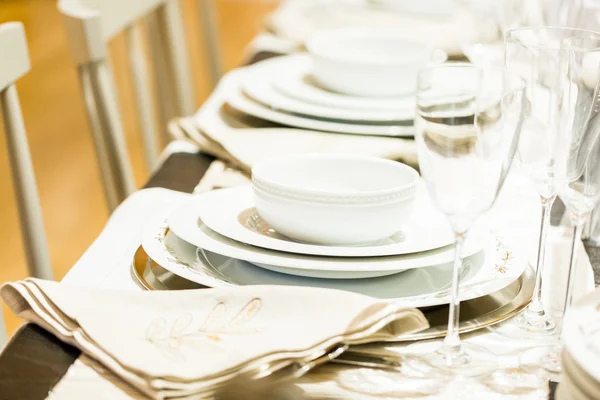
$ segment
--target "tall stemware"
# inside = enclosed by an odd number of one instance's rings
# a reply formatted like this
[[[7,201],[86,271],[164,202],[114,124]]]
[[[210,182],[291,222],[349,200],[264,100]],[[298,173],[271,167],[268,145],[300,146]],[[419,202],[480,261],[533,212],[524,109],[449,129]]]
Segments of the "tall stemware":
[[[584,67],[588,60],[597,58],[600,53],[600,33],[581,30],[558,31],[564,39],[560,43],[560,69],[557,77],[559,93],[556,114],[556,123],[559,134],[556,139],[555,158],[555,184],[560,198],[565,205],[574,227],[563,309],[565,313],[572,301],[577,261],[577,255],[583,227],[593,210],[600,202],[600,85],[598,81],[598,65],[591,71]],[[534,372],[541,372],[552,377],[561,373],[560,351],[562,350],[558,339],[554,345],[537,347],[528,350],[521,355],[521,364],[524,369]]]
[[[532,301],[525,311],[512,320],[499,326],[495,331],[512,336],[534,340],[551,339],[556,333],[556,322],[542,301],[543,273],[546,248],[546,240],[552,206],[558,194],[556,183],[557,154],[561,151],[561,145],[565,131],[559,127],[565,82],[565,43],[595,33],[578,29],[554,27],[515,28],[506,33],[505,48],[505,68],[523,77],[527,83],[526,97],[527,107],[516,163],[529,178],[540,197],[542,212],[537,252],[535,287]],[[578,53],[580,60],[588,50],[581,48],[573,49],[573,54]]]
[[[445,64],[424,69],[418,74],[417,111],[415,121],[418,158],[421,172],[434,203],[446,215],[455,235],[455,254],[447,337],[442,341],[419,342],[407,348],[407,362],[416,369],[431,368],[445,376],[448,372],[472,376],[487,373],[496,368],[496,357],[485,348],[461,342],[458,331],[460,305],[459,290],[462,261],[462,249],[469,229],[477,218],[492,207],[503,184],[512,162],[517,146],[524,109],[524,81],[518,76],[510,74],[501,69],[483,69],[467,64]]]
[[[581,19],[582,0],[454,0],[457,20],[457,36],[462,50],[472,63],[484,67],[499,66],[504,61],[504,40],[506,31],[522,27],[541,26],[576,26]]]

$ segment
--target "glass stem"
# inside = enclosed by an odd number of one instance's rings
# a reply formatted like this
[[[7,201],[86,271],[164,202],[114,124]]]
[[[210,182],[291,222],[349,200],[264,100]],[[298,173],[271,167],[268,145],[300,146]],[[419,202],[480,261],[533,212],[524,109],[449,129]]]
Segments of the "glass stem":
[[[466,239],[466,232],[464,232],[455,234],[455,252],[453,268],[451,295],[451,300],[449,309],[448,332],[444,340],[443,351],[448,354],[455,354],[460,352],[461,348],[461,342],[459,336],[460,302],[459,297],[460,275],[460,271],[462,267],[462,251],[465,239]]]
[[[549,198],[542,198],[542,215],[538,245],[536,267],[536,273],[534,290],[532,300],[524,315],[525,319],[533,322],[533,321],[542,319],[545,315],[543,304],[541,299],[542,293],[542,277],[545,258],[545,251],[548,228],[550,221],[550,212],[556,196]]]
[[[573,237],[572,242],[571,253],[567,278],[566,294],[564,303],[563,308],[563,317],[566,312],[571,305],[572,301],[575,278],[577,271],[577,255],[578,245],[581,241],[581,238],[584,224],[583,221],[577,221],[575,224]]]

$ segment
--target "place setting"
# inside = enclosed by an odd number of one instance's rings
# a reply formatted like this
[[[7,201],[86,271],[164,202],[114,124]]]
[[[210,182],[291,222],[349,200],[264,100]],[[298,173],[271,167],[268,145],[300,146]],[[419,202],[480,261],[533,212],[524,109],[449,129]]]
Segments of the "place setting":
[[[231,77],[232,87],[226,96],[226,103],[237,110],[261,119],[292,127],[349,134],[407,137],[415,135],[413,128],[415,81],[416,71],[427,64],[443,62],[446,58],[445,53],[385,30],[369,28],[341,28],[324,31],[311,36],[306,42],[307,53],[276,57],[236,71]]]
[[[391,301],[409,307],[426,308],[449,305],[451,295],[453,263],[455,253],[453,235],[444,216],[436,209],[418,173],[410,167],[391,161],[361,156],[330,154],[309,154],[268,160],[253,167],[253,185],[219,190],[196,196],[194,200],[155,218],[146,225],[141,246],[132,265],[132,274],[144,289],[168,289],[262,285],[306,286],[344,290]],[[472,330],[508,318],[527,304],[531,291],[532,274],[524,256],[506,244],[504,239],[479,229],[466,243],[462,253],[464,260],[461,270],[461,300],[472,302],[464,330]],[[445,332],[439,326],[439,310],[437,310],[438,325],[428,334],[433,338]]]

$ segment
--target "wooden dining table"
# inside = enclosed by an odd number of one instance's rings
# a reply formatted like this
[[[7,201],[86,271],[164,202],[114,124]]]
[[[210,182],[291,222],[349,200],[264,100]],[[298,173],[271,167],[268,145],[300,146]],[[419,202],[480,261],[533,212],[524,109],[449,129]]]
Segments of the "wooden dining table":
[[[80,351],[76,348],[64,343],[37,325],[27,323],[17,331],[0,355],[0,399],[40,400],[45,399],[80,355]],[[153,174],[143,188],[164,188],[191,194],[215,158],[203,153],[175,152],[167,157],[160,168]],[[589,244],[585,246],[594,270],[596,286],[600,285],[600,248]],[[277,53],[263,51],[255,54],[247,63],[251,64],[278,55]],[[557,224],[565,209],[558,200],[553,210],[552,223]],[[556,383],[550,382],[550,398],[553,399]]]

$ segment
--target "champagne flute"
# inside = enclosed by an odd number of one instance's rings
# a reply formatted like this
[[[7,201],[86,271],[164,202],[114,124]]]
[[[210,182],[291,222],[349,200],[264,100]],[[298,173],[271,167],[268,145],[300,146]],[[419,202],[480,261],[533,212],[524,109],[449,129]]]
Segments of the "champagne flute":
[[[507,69],[524,77],[527,83],[526,97],[528,105],[525,117],[516,163],[527,175],[539,194],[542,207],[542,216],[538,243],[535,287],[532,301],[526,310],[513,319],[493,329],[505,335],[534,340],[554,340],[556,332],[556,320],[549,314],[541,298],[542,290],[545,247],[551,209],[558,193],[555,179],[557,164],[556,156],[562,151],[565,129],[559,127],[564,98],[566,58],[565,43],[581,39],[589,35],[596,36],[593,32],[578,29],[554,27],[538,27],[534,28],[520,28],[508,31],[506,35],[505,65]],[[583,56],[590,51],[592,44],[586,41],[582,47],[573,48],[571,52],[576,54],[582,68]],[[583,79],[581,69],[578,78]],[[574,116],[574,110],[568,116]]]
[[[484,67],[499,66],[504,60],[504,44],[505,32],[511,29],[534,26],[573,26],[580,21],[581,0],[455,0],[456,17],[458,21],[457,26],[457,35],[462,50],[472,63]]]
[[[460,305],[459,290],[459,271],[462,265],[462,248],[469,229],[477,218],[492,207],[508,173],[516,150],[523,118],[525,84],[522,78],[500,69],[482,69],[470,64],[444,64],[426,68],[418,73],[417,110],[415,121],[418,158],[421,172],[434,203],[446,215],[455,235],[455,254],[447,337],[442,341],[432,341],[416,343],[407,348],[409,365],[419,370],[426,368],[444,375],[448,372],[471,376],[488,373],[496,367],[496,356],[485,348],[460,342],[458,330]]]
[[[597,81],[598,65],[595,76],[590,79],[589,72],[583,65],[591,58],[596,60],[600,53],[600,33],[582,30],[558,30],[553,28],[552,35],[564,38],[560,43],[560,66],[557,78],[558,99],[555,122],[559,134],[556,139],[555,156],[555,184],[560,198],[564,203],[574,225],[574,229],[563,310],[564,313],[572,303],[574,277],[576,273],[577,253],[581,239],[583,226],[596,206],[600,203],[600,86]],[[526,370],[546,375],[551,378],[557,377],[561,371],[560,354],[562,350],[558,339],[553,345],[537,347],[525,351],[521,356],[521,366]]]

